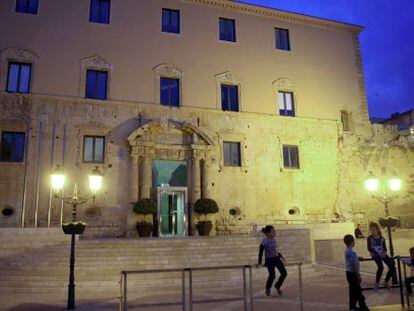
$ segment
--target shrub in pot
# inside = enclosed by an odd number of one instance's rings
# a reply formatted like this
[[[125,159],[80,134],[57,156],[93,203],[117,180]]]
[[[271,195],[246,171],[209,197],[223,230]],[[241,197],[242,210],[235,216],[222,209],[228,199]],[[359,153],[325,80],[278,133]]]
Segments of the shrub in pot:
[[[136,226],[138,233],[140,237],[150,237],[153,230],[153,225],[151,222],[147,222],[146,220],[146,216],[148,215],[152,215],[156,210],[156,206],[154,202],[150,199],[146,198],[145,199],[141,199],[134,203],[133,210],[133,212],[140,215],[144,215],[144,220],[142,221],[137,222]]]
[[[209,220],[207,220],[207,214],[214,214],[218,212],[219,208],[217,203],[213,199],[203,198],[204,199],[200,199],[195,202],[194,211],[199,214],[203,214],[204,216],[204,220],[198,222],[196,226],[198,232],[200,236],[209,236],[212,229],[212,222]]]

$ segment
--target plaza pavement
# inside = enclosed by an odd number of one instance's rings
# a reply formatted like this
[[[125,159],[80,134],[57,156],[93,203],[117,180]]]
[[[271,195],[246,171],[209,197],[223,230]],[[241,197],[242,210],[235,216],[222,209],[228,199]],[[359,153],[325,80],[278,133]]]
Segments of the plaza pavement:
[[[304,278],[304,311],[338,311],[347,310],[347,285],[345,279],[342,275],[317,275],[313,277]],[[294,311],[299,310],[299,302],[297,298],[298,288],[296,279],[292,277],[286,284],[283,297],[276,296],[273,292],[272,297],[265,297],[260,284],[254,284],[254,295],[255,299],[254,310],[259,311]],[[6,297],[0,297],[0,311],[56,311],[65,310],[65,301],[56,297],[32,295],[15,295]],[[372,306],[382,306],[386,305],[389,307],[372,308],[373,311],[402,311],[399,305],[399,293],[397,288],[390,292],[386,290],[375,293],[371,291],[365,292],[368,304]],[[117,299],[94,299],[77,301],[77,311],[101,311],[118,310],[119,306]],[[155,307],[142,309],[134,307],[134,304],[142,303],[180,300],[178,291],[176,296],[155,296],[129,300],[129,310],[170,311],[181,310],[181,306]],[[201,292],[194,291],[194,300],[241,296],[241,289],[223,288]],[[244,309],[241,301],[227,302],[195,305],[194,311],[240,311]],[[373,280],[366,280],[365,286],[371,284]],[[134,293],[129,293],[130,298]]]

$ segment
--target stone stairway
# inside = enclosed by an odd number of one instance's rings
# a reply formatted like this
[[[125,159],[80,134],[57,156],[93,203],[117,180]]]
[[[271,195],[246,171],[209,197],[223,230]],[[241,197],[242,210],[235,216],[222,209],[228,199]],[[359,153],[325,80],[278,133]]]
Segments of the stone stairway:
[[[192,267],[256,264],[259,238],[248,236],[217,236],[206,238],[202,237],[130,239],[79,239],[76,246],[76,268],[75,277],[77,297],[82,298],[100,297],[113,298],[119,295],[120,270],[162,269]],[[63,298],[66,294],[68,280],[70,243],[68,237],[57,231],[33,233],[29,237],[18,233],[5,245],[6,238],[0,229],[2,245],[0,255],[0,299],[2,295],[35,293],[40,294],[52,294]],[[179,293],[181,282],[181,273],[158,273],[160,274],[129,275],[128,288],[130,293],[139,296],[154,293]],[[220,286],[242,286],[242,270],[234,271],[212,271],[194,272],[194,290],[214,289]],[[316,273],[307,260],[310,256],[301,257],[295,247],[285,247],[284,254],[289,261],[303,261],[308,264],[304,267],[304,275]],[[266,269],[254,269],[254,282],[264,283],[266,275]],[[294,237],[281,235],[281,244],[287,246]],[[296,266],[288,269],[293,281],[297,270]]]

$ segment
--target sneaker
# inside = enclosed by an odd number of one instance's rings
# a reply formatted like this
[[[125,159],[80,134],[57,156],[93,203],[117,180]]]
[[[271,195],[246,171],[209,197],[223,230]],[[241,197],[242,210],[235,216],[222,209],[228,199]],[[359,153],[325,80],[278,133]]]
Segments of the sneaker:
[[[379,288],[379,283],[375,283],[374,288],[373,287],[374,292],[377,292]]]
[[[276,287],[275,287],[278,294],[278,295],[282,296],[283,294],[283,292],[280,288]]]
[[[266,289],[265,293],[267,297],[268,295],[268,298],[271,294],[271,290],[270,289]]]

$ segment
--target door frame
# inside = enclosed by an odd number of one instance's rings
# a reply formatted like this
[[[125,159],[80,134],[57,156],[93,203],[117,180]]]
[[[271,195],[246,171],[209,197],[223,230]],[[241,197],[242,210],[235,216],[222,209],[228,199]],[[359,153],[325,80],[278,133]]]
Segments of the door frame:
[[[162,186],[158,186],[157,189],[157,210],[158,232],[158,236],[166,238],[161,233],[160,208],[161,210],[161,196],[163,192],[184,192],[184,213],[183,213],[185,218],[184,221],[184,232],[183,236],[188,236],[188,223],[189,219],[188,206],[188,187],[182,187]],[[180,237],[176,235],[175,235],[171,237]]]

